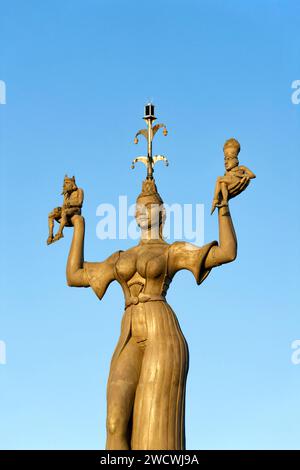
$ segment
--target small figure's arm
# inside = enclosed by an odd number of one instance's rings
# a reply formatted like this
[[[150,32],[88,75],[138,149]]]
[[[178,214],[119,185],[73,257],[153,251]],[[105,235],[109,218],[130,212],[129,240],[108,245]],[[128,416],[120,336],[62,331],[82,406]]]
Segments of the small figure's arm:
[[[80,188],[78,188],[78,189],[74,195],[74,201],[71,201],[71,207],[79,207],[81,208],[83,204],[84,197],[84,193],[82,189]]]
[[[253,179],[256,178],[256,175],[249,169],[245,166],[240,166],[239,168],[243,170],[244,170],[245,174],[245,177],[246,175],[249,179]]]
[[[84,197],[84,193],[82,189],[80,188],[77,189],[77,190],[73,192],[70,198],[66,198],[64,202],[64,208],[81,208],[83,204]]]

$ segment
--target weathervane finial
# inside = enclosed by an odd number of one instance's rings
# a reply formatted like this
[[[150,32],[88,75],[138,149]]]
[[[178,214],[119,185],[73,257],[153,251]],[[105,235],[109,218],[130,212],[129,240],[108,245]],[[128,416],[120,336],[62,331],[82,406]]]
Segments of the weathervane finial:
[[[163,128],[163,133],[165,137],[168,133],[165,124],[160,123],[152,126],[153,121],[157,119],[154,114],[154,105],[150,102],[145,105],[145,114],[143,119],[147,122],[147,129],[142,129],[137,132],[134,139],[134,143],[137,144],[139,135],[143,135],[147,140],[147,156],[140,156],[134,159],[132,163],[132,168],[134,168],[136,162],[140,162],[144,163],[147,169],[147,179],[153,180],[154,166],[158,161],[164,161],[166,166],[168,166],[168,161],[166,157],[162,155],[158,155],[152,156],[152,142],[155,135],[157,131],[161,128]]]

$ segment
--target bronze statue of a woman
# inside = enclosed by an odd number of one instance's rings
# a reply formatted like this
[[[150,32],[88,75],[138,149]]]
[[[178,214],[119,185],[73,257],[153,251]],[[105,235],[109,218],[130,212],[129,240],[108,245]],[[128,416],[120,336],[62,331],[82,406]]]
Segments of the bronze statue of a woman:
[[[141,239],[137,245],[125,251],[118,251],[102,262],[84,262],[84,218],[80,215],[72,215],[71,220],[74,230],[67,266],[67,282],[70,287],[91,287],[101,300],[112,281],[118,281],[123,290],[125,299],[125,310],[122,320],[120,337],[112,357],[107,388],[107,436],[106,449],[178,450],[185,449],[185,392],[188,367],[188,347],[174,312],[166,300],[166,293],[175,274],[184,268],[192,272],[198,285],[206,278],[212,268],[235,260],[237,252],[237,241],[227,202],[219,205],[219,243],[214,241],[201,247],[185,242],[177,242],[169,244],[163,239],[162,230],[165,218],[165,210],[153,178],[153,169],[155,161],[166,159],[162,156],[152,156],[152,139],[157,129],[165,125],[151,126],[155,118],[153,105],[146,107],[145,119],[149,129],[138,131],[148,139],[148,155],[134,160],[144,162],[147,166],[147,177],[142,186],[142,192],[137,198],[136,221],[141,230]],[[243,178],[228,187],[228,200],[242,192],[250,182]]]

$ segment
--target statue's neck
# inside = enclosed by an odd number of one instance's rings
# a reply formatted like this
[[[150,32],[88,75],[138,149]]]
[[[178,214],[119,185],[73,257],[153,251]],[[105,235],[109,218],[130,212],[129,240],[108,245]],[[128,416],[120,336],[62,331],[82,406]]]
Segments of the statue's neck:
[[[160,228],[155,226],[141,231],[141,238],[140,242],[145,244],[146,243],[164,242],[160,233]]]

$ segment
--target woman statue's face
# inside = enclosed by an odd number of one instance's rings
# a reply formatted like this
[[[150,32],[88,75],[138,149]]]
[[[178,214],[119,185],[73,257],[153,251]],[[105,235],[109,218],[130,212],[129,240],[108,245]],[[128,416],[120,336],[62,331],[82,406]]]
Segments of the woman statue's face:
[[[150,202],[145,204],[137,203],[136,207],[136,211],[135,215],[137,223],[141,230],[146,230],[151,228],[158,227],[160,224],[161,219],[160,214],[162,210],[161,204],[156,203],[152,203]]]

